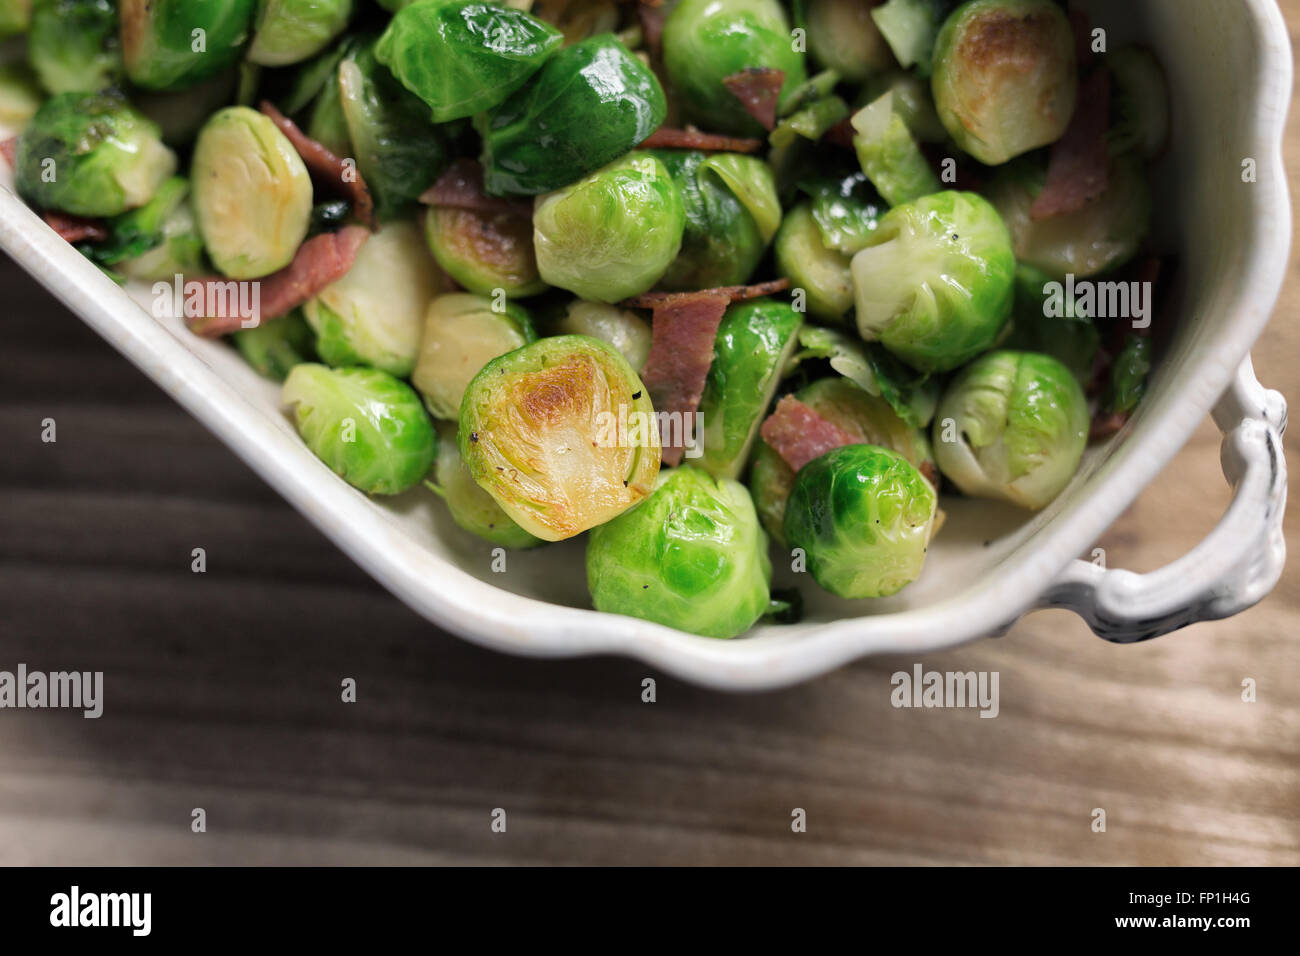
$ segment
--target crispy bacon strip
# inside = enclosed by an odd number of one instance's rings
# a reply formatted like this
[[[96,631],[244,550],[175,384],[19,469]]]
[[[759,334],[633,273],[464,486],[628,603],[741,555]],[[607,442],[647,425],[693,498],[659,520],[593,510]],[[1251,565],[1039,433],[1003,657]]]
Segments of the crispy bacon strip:
[[[785,79],[784,71],[769,67],[750,67],[724,78],[723,83],[740,101],[746,111],[768,131],[774,129],[779,95]]]
[[[644,308],[657,309],[663,306],[689,300],[702,295],[710,295],[724,297],[729,303],[766,296],[789,288],[791,282],[787,277],[758,284],[743,286],[720,287],[689,292],[649,292],[623,300],[621,305],[628,308]]]
[[[336,232],[320,234],[304,242],[289,265],[279,271],[255,281],[259,283],[260,308],[256,317],[259,324],[284,315],[310,299],[332,283],[343,277],[353,265],[358,251],[370,236],[368,230],[359,226],[348,226]],[[243,327],[244,317],[237,314],[208,316],[186,319],[192,332],[205,337],[214,337],[236,331]],[[225,286],[234,280],[206,276],[192,281]],[[211,296],[208,301],[221,297]]]
[[[713,356],[714,345],[719,325],[730,300],[724,295],[702,292],[685,294],[676,300],[656,306],[653,318],[651,348],[641,377],[650,394],[656,413],[676,413],[685,424],[698,409]],[[663,462],[668,465],[680,464],[685,448],[671,447],[661,438]]]
[[[46,211],[41,214],[45,222],[62,238],[69,243],[73,244],[84,241],[99,242],[109,239],[109,231],[100,220],[76,216],[54,211]]]
[[[462,158],[455,161],[437,181],[419,197],[421,203],[435,207],[459,209],[484,214],[503,213],[531,218],[531,206],[528,202],[487,196],[483,189],[483,171],[481,165],[472,159]]]
[[[812,408],[788,394],[780,400],[772,414],[765,420],[760,430],[763,440],[778,453],[796,473],[809,462],[838,447],[858,443],[853,435],[817,414]]]
[[[276,107],[267,101],[262,101],[259,107],[261,112],[270,118],[290,141],[310,171],[322,182],[326,183],[352,201],[355,215],[373,231],[377,228],[373,199],[364,179],[354,163],[349,165],[343,158],[338,157],[323,145],[303,133],[292,120],[280,113]]]
[[[763,145],[763,141],[756,138],[742,138],[706,133],[692,127],[681,129],[662,126],[640,144],[641,148],[689,149],[710,152],[727,152],[750,153],[758,151]]]
[[[1045,186],[1031,207],[1031,218],[1039,220],[1077,211],[1106,192],[1109,181],[1109,158],[1105,136],[1109,122],[1110,82],[1109,71],[1099,67],[1079,87],[1074,115],[1064,135],[1051,148]]]
[[[0,154],[7,162],[11,167],[16,169],[16,154],[18,143],[18,137],[10,137],[0,141]]]

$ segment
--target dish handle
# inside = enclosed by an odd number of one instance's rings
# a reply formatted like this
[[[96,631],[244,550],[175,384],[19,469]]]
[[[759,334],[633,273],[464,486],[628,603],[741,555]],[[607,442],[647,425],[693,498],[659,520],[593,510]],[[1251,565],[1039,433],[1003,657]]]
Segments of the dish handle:
[[[1287,467],[1281,443],[1287,420],[1286,402],[1280,393],[1260,386],[1248,356],[1212,414],[1224,437],[1220,452],[1223,471],[1235,494],[1219,524],[1190,552],[1167,566],[1146,574],[1105,568],[1083,560],[1074,560],[1045,594],[1039,606],[1069,609],[1080,615],[1100,638],[1117,643],[1133,643],[1157,637],[1197,622],[1227,618],[1253,606],[1266,596],[1279,580],[1285,560],[1285,543],[1282,529],[1287,490]]]

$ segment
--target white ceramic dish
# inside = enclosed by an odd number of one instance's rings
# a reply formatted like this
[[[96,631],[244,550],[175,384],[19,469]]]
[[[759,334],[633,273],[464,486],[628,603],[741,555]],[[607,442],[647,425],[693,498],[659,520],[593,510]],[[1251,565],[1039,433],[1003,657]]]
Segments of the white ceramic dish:
[[[1031,607],[1072,607],[1108,640],[1139,641],[1200,620],[1232,615],[1258,601],[1276,584],[1285,555],[1280,525],[1285,504],[1284,401],[1255,382],[1247,355],[1276,301],[1288,259],[1291,215],[1280,149],[1293,76],[1288,31],[1272,0],[1151,0],[1141,5],[1100,1],[1087,6],[1113,46],[1139,37],[1157,50],[1175,90],[1174,141],[1159,179],[1159,221],[1167,243],[1181,254],[1180,327],[1140,410],[1122,434],[1088,454],[1072,485],[1046,511],[1034,516],[982,502],[945,501],[950,516],[920,580],[894,598],[877,602],[841,602],[804,581],[807,617],[800,625],[758,628],[747,638],[727,642],[701,638],[632,618],[588,611],[580,540],[509,556],[506,573],[493,573],[490,546],[459,531],[436,499],[421,490],[379,504],[350,489],[306,450],[277,406],[278,389],[252,372],[230,348],[191,336],[175,321],[154,319],[59,238],[10,193],[7,168],[0,176],[0,246],[209,428],[380,582],[426,618],[477,643],[512,653],[558,657],[602,653],[630,655],[688,680],[725,689],[763,689],[805,680],[865,654],[889,652],[921,653],[1003,631]],[[1152,480],[1211,409],[1225,434],[1222,464],[1236,495],[1220,526],[1195,550],[1166,569],[1142,576],[1076,560]],[[1248,157],[1257,162],[1257,183],[1242,183],[1241,164]],[[1179,197],[1187,197],[1189,229],[1183,231]]]

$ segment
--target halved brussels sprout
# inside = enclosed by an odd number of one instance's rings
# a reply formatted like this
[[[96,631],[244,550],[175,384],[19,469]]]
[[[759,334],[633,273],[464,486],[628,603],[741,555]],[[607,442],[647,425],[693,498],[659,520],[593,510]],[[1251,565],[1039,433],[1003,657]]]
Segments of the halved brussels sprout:
[[[492,299],[472,294],[453,293],[439,296],[430,303],[425,311],[417,361],[412,376],[413,383],[423,396],[430,411],[437,418],[455,420],[460,416],[463,396],[469,383],[492,359],[520,348],[537,339],[528,315],[522,308],[512,304],[501,310],[494,309]]]
[[[431,107],[434,121],[442,122],[478,114],[501,103],[527,81],[546,59],[559,49],[563,41],[560,31],[523,11],[494,3],[459,0],[419,0],[402,8],[392,20],[376,48],[376,55],[406,87]]]
[[[660,287],[670,290],[692,290],[744,284],[753,272],[781,220],[781,208],[771,171],[765,162],[751,156],[724,153],[708,155],[697,151],[659,150],[651,151],[669,172],[682,197],[685,216],[685,227],[680,251],[660,280]]]
[[[25,63],[0,64],[0,125],[19,131],[28,123],[46,97],[32,69]]]
[[[479,485],[489,492],[516,523],[539,538],[552,541],[566,539],[612,519],[650,495],[660,466],[661,451],[653,406],[644,385],[619,352],[604,342],[586,336],[558,336],[540,340],[489,362],[474,378],[464,393],[459,422],[460,453]]]
[[[869,393],[848,379],[833,377],[818,380],[796,392],[795,397],[823,418],[840,428],[862,444],[880,446],[898,453],[923,473],[937,473],[929,440],[924,431],[905,422],[884,398]],[[795,473],[780,455],[760,439],[755,448],[749,483],[758,513],[767,532],[785,547],[784,518],[787,500],[795,479]]]
[[[837,596],[853,599],[886,597],[896,593],[920,576],[937,511],[937,494],[928,480],[900,454],[882,447],[857,444],[839,447],[808,463],[797,475],[786,506],[783,528],[790,547],[804,550],[810,572],[819,585]]]
[[[1010,235],[994,207],[975,193],[944,191],[898,206],[883,217],[868,246],[854,256],[851,265],[855,289],[858,329],[865,340],[878,341],[906,363],[921,371],[940,372],[954,369],[993,345],[1009,316],[1013,301],[1015,260]]]
[[[323,360],[331,366],[367,365],[403,378],[410,374],[419,355],[421,331],[428,304],[448,286],[432,263],[416,225],[408,222],[393,222],[385,225],[362,245],[350,270],[303,305],[303,313],[317,336],[317,348]]]
[[[35,0],[32,6],[30,29],[27,40],[28,60],[46,90],[53,94],[75,92],[96,92],[110,88],[119,81],[122,71],[122,62],[119,48],[117,10],[112,0]]]
[[[282,382],[297,365],[314,361],[316,356],[314,334],[299,310],[252,328],[236,330],[229,336],[245,360],[261,375]]]
[[[530,217],[509,211],[482,211],[447,207],[430,207],[425,214],[425,235],[428,247],[441,268],[468,291],[489,296],[501,289],[509,298],[522,298],[545,291],[547,286],[540,276],[533,246],[533,227]]]
[[[459,527],[494,544],[513,549],[524,549],[543,544],[542,540],[523,530],[505,513],[489,493],[478,485],[461,459],[458,443],[456,426],[452,423],[440,422],[435,425],[438,435],[438,451],[435,471],[436,483],[428,485],[446,504],[453,519]]]
[[[959,147],[986,165],[999,165],[1025,152],[1054,142],[1063,135],[1074,112],[1077,84],[1074,31],[1062,8],[1051,0],[971,0],[951,15],[940,31],[934,49],[933,95],[940,119]]]
[[[565,317],[559,323],[560,333],[590,336],[611,344],[619,351],[638,374],[645,364],[651,347],[652,335],[649,324],[634,312],[606,304],[577,299],[568,305]]]
[[[737,478],[743,470],[764,416],[785,368],[797,347],[802,318],[788,303],[767,299],[756,299],[732,305],[723,316],[715,342],[714,353],[699,408],[704,421],[701,437],[703,452],[696,465],[717,478]]]
[[[352,0],[260,0],[253,24],[254,36],[246,56],[249,61],[262,66],[275,67],[297,63],[313,56],[322,50],[347,27],[353,8]]]
[[[147,203],[176,169],[176,155],[160,141],[158,127],[114,93],[66,93],[51,97],[39,108],[19,138],[16,155],[16,183],[20,196],[37,208],[54,209],[76,215],[96,217],[114,216]]]
[[[894,94],[891,90],[855,114],[851,121],[855,133],[853,144],[863,171],[879,193],[890,205],[895,206],[939,191],[943,186],[924,156],[903,119],[893,107]]]
[[[190,188],[188,181],[181,177],[173,177],[161,185],[149,203],[109,220],[109,240],[82,247],[83,253],[102,266],[112,266],[128,277],[148,281],[171,280],[176,274],[199,274],[204,266],[203,246],[189,200]]]
[[[1107,191],[1078,211],[1035,220],[1029,212],[1046,179],[1042,162],[1027,158],[1002,168],[988,187],[988,198],[1000,213],[1012,235],[1015,254],[1020,262],[1038,268],[1059,280],[1072,273],[1077,278],[1090,277],[1120,267],[1137,253],[1150,228],[1152,211],[1151,187],[1139,158],[1130,153],[1112,160]]]
[[[747,111],[738,97],[722,83],[725,78],[749,69],[776,69],[785,73],[777,109],[806,79],[803,53],[796,49],[785,10],[777,0],[680,0],[665,20],[662,36],[663,62],[671,84],[687,118],[712,131],[757,136],[764,130]]]
[[[946,16],[960,0],[888,0],[884,4],[874,7],[871,12],[873,20],[898,61],[905,68],[915,67],[919,74],[926,76],[930,74],[936,38]]]
[[[983,355],[951,381],[939,406],[933,426],[935,451],[940,470],[967,495],[1005,500],[1031,510],[1039,510],[1055,498],[1075,474],[1087,442],[1089,427],[1089,411],[1083,390],[1068,368],[1048,355],[1004,350]]]
[[[1112,121],[1108,136],[1109,151],[1114,155],[1132,150],[1145,159],[1150,160],[1162,152],[1168,140],[1170,124],[1170,98],[1167,80],[1160,64],[1148,50],[1136,47],[1128,47],[1111,53],[1106,60],[1112,79],[1111,107]]]
[[[418,484],[433,466],[437,452],[436,435],[418,396],[409,386],[383,371],[364,368],[331,369],[314,363],[296,365],[285,380],[281,396],[282,404],[292,409],[297,430],[311,451],[338,475],[368,495],[398,494]]]
[[[681,196],[665,166],[649,153],[634,153],[540,200],[534,212],[534,245],[540,274],[545,283],[569,290],[582,298],[611,303],[648,291],[659,280],[680,251],[686,218]]]
[[[609,33],[568,46],[547,60],[541,69],[512,97],[478,122],[484,145],[485,188],[489,194],[536,195],[558,189],[615,160],[645,140],[663,122],[667,108],[663,91],[653,72]]]
[[[841,320],[854,304],[854,293],[849,256],[825,245],[822,232],[813,218],[810,203],[804,202],[789,212],[783,220],[775,241],[775,255],[778,274],[790,279],[793,289],[805,292],[807,311],[814,316],[832,321]]]
[[[769,610],[771,569],[766,539],[745,486],[728,479],[718,479],[692,467],[680,467],[661,473],[649,501],[592,530],[588,543],[586,561],[589,590],[596,610],[633,616],[703,636],[726,639],[742,635]]]
[[[888,69],[895,61],[891,50],[871,16],[871,8],[880,4],[861,0],[806,0],[804,7],[809,50],[818,61],[849,82],[861,82],[872,74]]]
[[[156,90],[179,89],[216,75],[239,61],[249,35],[255,0],[118,0],[122,49],[128,78],[138,87]]]
[[[236,279],[260,278],[288,265],[306,236],[310,221],[313,195],[310,175],[295,148],[270,118],[245,106],[225,108],[212,116],[204,126],[196,142],[192,170],[195,212],[208,254],[223,275]]]
[[[26,32],[30,25],[32,0],[0,0],[0,40]]]

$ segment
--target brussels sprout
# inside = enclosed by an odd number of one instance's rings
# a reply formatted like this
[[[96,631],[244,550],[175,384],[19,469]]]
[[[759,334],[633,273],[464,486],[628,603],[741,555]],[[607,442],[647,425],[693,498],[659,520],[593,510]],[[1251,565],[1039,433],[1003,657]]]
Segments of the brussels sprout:
[[[900,454],[924,474],[936,472],[933,454],[925,432],[905,421],[884,398],[869,393],[849,379],[834,377],[818,380],[798,391],[795,396],[820,416],[849,434],[859,443],[884,447]],[[783,546],[787,545],[784,529],[786,503],[795,479],[795,473],[779,454],[760,439],[756,445],[749,480],[749,484],[759,516],[769,534]]]
[[[738,97],[723,84],[725,78],[748,69],[776,69],[785,73],[777,109],[806,79],[803,54],[795,49],[785,11],[777,0],[680,0],[664,22],[662,41],[664,68],[688,119],[714,131],[757,136],[763,129],[747,111]]]
[[[915,65],[921,75],[929,75],[938,33],[946,17],[959,0],[889,0],[871,11],[872,18],[900,64],[907,69]]]
[[[934,421],[935,452],[940,470],[964,493],[975,497],[1002,499],[1033,511],[1045,507],[1069,483],[1079,464],[1089,433],[1089,414],[1085,395],[1069,369],[1050,356],[1027,352],[997,351],[980,357],[949,383]]]
[[[485,211],[447,207],[431,207],[425,214],[425,235],[429,250],[443,270],[468,291],[490,296],[500,289],[510,298],[522,298],[545,291],[547,286],[540,276],[533,247],[532,224],[530,216],[516,214],[513,210]]]
[[[1080,311],[1075,302],[1062,302],[1061,315],[1052,316],[1047,288],[1052,278],[1033,266],[1017,266],[1012,332],[1000,345],[1011,350],[1047,353],[1065,364],[1081,383],[1087,383],[1092,375],[1094,358],[1098,348],[1100,336],[1091,319]]]
[[[504,512],[491,495],[477,484],[461,459],[455,425],[451,423],[441,422],[436,425],[438,436],[438,450],[435,474],[437,484],[429,484],[430,488],[444,500],[453,519],[459,527],[494,544],[513,549],[524,549],[543,544],[542,540],[523,530]]]
[[[317,54],[345,29],[352,14],[352,0],[260,0],[254,21],[254,35],[246,59],[255,64],[271,67],[283,66],[300,62]]]
[[[895,113],[900,116],[915,139],[923,143],[942,143],[948,140],[948,133],[938,115],[931,90],[931,84],[914,73],[900,70],[894,70],[872,78],[863,87],[857,103],[859,108],[868,105],[887,93],[893,93],[892,105]]]
[[[897,592],[920,576],[938,507],[934,488],[913,465],[898,453],[873,445],[858,444],[839,447],[808,463],[796,476],[784,513],[784,531],[790,547],[804,550],[810,572],[819,585],[837,596],[854,599],[887,597]]]
[[[408,89],[422,99],[432,110],[433,119],[438,123],[469,116],[497,106],[525,83],[547,58],[557,52],[563,41],[560,31],[524,12],[488,2],[466,2],[462,0],[419,0],[403,8],[393,19],[376,47],[376,55]]]
[[[804,201],[787,214],[776,237],[775,248],[776,267],[779,275],[789,278],[793,288],[805,292],[807,312],[817,317],[833,321],[841,320],[855,303],[849,256],[825,245],[822,233],[812,216],[810,203]]]
[[[848,175],[819,177],[800,184],[800,188],[811,197],[810,213],[827,247],[851,256],[867,246],[886,209],[864,173],[856,172]]]
[[[1110,152],[1116,155],[1132,150],[1145,159],[1153,159],[1164,149],[1169,137],[1170,95],[1164,71],[1154,56],[1144,48],[1128,47],[1114,52],[1106,58],[1112,81],[1111,104],[1112,123],[1108,136]]]
[[[651,327],[634,312],[606,304],[577,299],[570,303],[565,316],[559,324],[559,331],[565,334],[585,335],[602,340],[615,347],[638,373],[644,366],[650,351],[652,339]]]
[[[0,64],[0,125],[19,131],[28,123],[43,101],[44,93],[34,73],[26,63]]]
[[[883,398],[906,423],[917,428],[926,427],[932,419],[939,400],[939,385],[934,377],[911,370],[878,344],[868,345],[834,330],[807,325],[799,333],[801,351],[794,357],[796,363],[811,358],[826,358],[831,368],[871,395]]]
[[[207,119],[215,112],[234,101],[240,77],[238,68],[231,68],[209,79],[182,90],[168,91],[133,91],[132,98],[137,109],[159,125],[163,141],[174,149],[191,145]]]
[[[404,378],[414,369],[419,352],[421,329],[427,306],[445,286],[432,264],[417,227],[409,222],[392,222],[370,237],[357,253],[356,260],[348,272],[303,305],[304,315],[316,334],[318,350],[323,360],[331,366],[367,365]]]
[[[238,63],[249,34],[255,0],[118,0],[122,49],[127,74],[132,83],[146,89],[161,90],[180,89],[216,75]]]
[[[660,287],[670,290],[692,290],[743,284],[750,277],[781,220],[780,206],[770,168],[758,158],[734,154],[712,154],[680,150],[655,150],[653,154],[669,172],[682,197],[686,223],[680,251],[660,280]]]
[[[252,328],[235,330],[230,337],[246,361],[260,374],[282,382],[294,368],[315,359],[314,335],[299,310],[290,314]]]
[[[114,86],[123,72],[119,47],[117,13],[113,0],[34,0],[27,44],[28,60],[46,90],[53,94],[75,92],[98,92]]]
[[[195,212],[208,254],[219,271],[235,280],[263,277],[289,264],[305,237],[310,223],[313,193],[309,173],[295,148],[270,118],[245,106],[229,107],[213,115],[204,126],[195,145],[192,170]]]
[[[459,438],[461,454],[475,479],[521,527],[543,540],[562,540],[604,523],[651,495],[660,464],[661,452],[653,407],[643,383],[618,351],[604,342],[586,336],[556,336],[538,341],[490,361],[467,386],[460,411]]]
[[[115,94],[67,93],[49,98],[37,111],[19,139],[16,156],[16,184],[20,195],[33,206],[93,217],[113,216],[147,203],[176,167],[176,156],[160,141],[158,127],[131,107],[125,100]]]
[[[339,68],[344,58],[340,58],[333,71],[327,78],[314,102],[308,120],[307,131],[310,138],[320,143],[337,156],[346,157],[354,154],[343,109]],[[345,51],[344,57],[348,56],[351,51]]]
[[[201,270],[204,260],[202,243],[189,202],[190,185],[183,177],[173,177],[161,185],[152,199],[146,204],[108,221],[109,239],[79,247],[83,253],[101,266],[117,268],[128,277],[151,281],[171,279],[178,274],[192,274]]]
[[[665,166],[651,154],[634,153],[540,200],[534,212],[534,243],[539,271],[544,282],[568,290],[583,298],[610,303],[645,292],[657,282],[677,256],[682,243],[685,223],[683,200]]]
[[[403,212],[435,181],[448,165],[450,154],[446,131],[430,124],[424,104],[402,87],[378,61],[371,47],[349,55],[340,63],[338,79],[341,110],[358,167],[375,199],[376,211],[381,218],[391,218]]]
[[[26,32],[30,25],[32,0],[0,0],[0,40]]]
[[[893,108],[893,91],[887,93],[854,115],[851,122],[855,131],[854,146],[863,171],[882,197],[891,205],[898,205],[939,191],[942,186],[902,118]]]
[[[1056,141],[1064,134],[1074,110],[1077,82],[1073,29],[1062,8],[1050,0],[971,0],[956,11],[945,23],[935,44],[932,88],[939,117],[959,147],[986,165],[999,165],[1020,154]]]
[[[1011,233],[1016,257],[1023,263],[1035,267],[1060,280],[1070,273],[1083,279],[1121,266],[1137,253],[1150,228],[1152,209],[1151,187],[1140,161],[1131,153],[1112,160],[1107,190],[1080,210],[1035,220],[1029,212],[1046,179],[1042,162],[1027,158],[1002,168],[987,189],[988,198],[998,210]]]
[[[380,370],[364,368],[331,369],[313,362],[297,365],[287,376],[281,392],[282,405],[292,408],[298,432],[312,452],[343,479],[369,495],[393,495],[409,489],[425,477],[436,460],[437,444],[433,427],[417,395],[407,384]]]
[[[849,82],[861,82],[873,73],[888,69],[894,62],[893,54],[871,16],[872,3],[861,0],[806,0],[804,6],[809,50],[818,61]]]
[[[510,305],[503,311],[494,310],[492,300],[478,295],[454,293],[440,296],[430,303],[425,313],[417,360],[412,377],[413,383],[423,396],[431,414],[442,419],[457,419],[461,412],[462,400],[466,388],[483,367],[493,359],[519,348],[535,340],[536,336],[527,313],[518,306]]]
[[[620,157],[647,138],[663,122],[667,107],[663,91],[653,72],[610,35],[599,35],[563,49],[549,59],[517,94],[488,114],[480,123],[484,144],[485,184],[488,194],[538,195],[565,186]]]
[[[746,488],[733,480],[716,478],[689,466],[662,472],[648,501],[593,530],[588,541],[586,560],[589,590],[596,610],[633,616],[699,635],[724,639],[736,637],[751,628],[769,609],[771,568],[766,539]]]
[[[703,422],[701,438],[703,453],[696,465],[718,478],[737,478],[743,470],[763,419],[784,370],[795,350],[802,319],[789,304],[769,299],[757,299],[732,305],[723,316],[715,342],[714,353],[699,408]]]
[[[781,120],[768,138],[770,146],[769,163],[778,187],[778,195],[789,202],[801,178],[807,174],[808,167],[817,163],[822,158],[812,149],[831,129],[848,117],[850,112],[846,103],[839,96],[827,96]]]
[[[894,208],[882,218],[868,245],[852,259],[858,329],[865,340],[878,341],[910,366],[925,372],[948,371],[963,364],[993,344],[1009,316],[1013,301],[1015,260],[1008,231],[994,208],[979,195],[946,190]]]
[[[1146,383],[1151,367],[1151,342],[1150,338],[1129,334],[1126,339],[1124,347],[1114,361],[1111,371],[1111,377],[1102,401],[1102,407],[1108,414],[1128,414],[1137,406],[1145,393]]]

